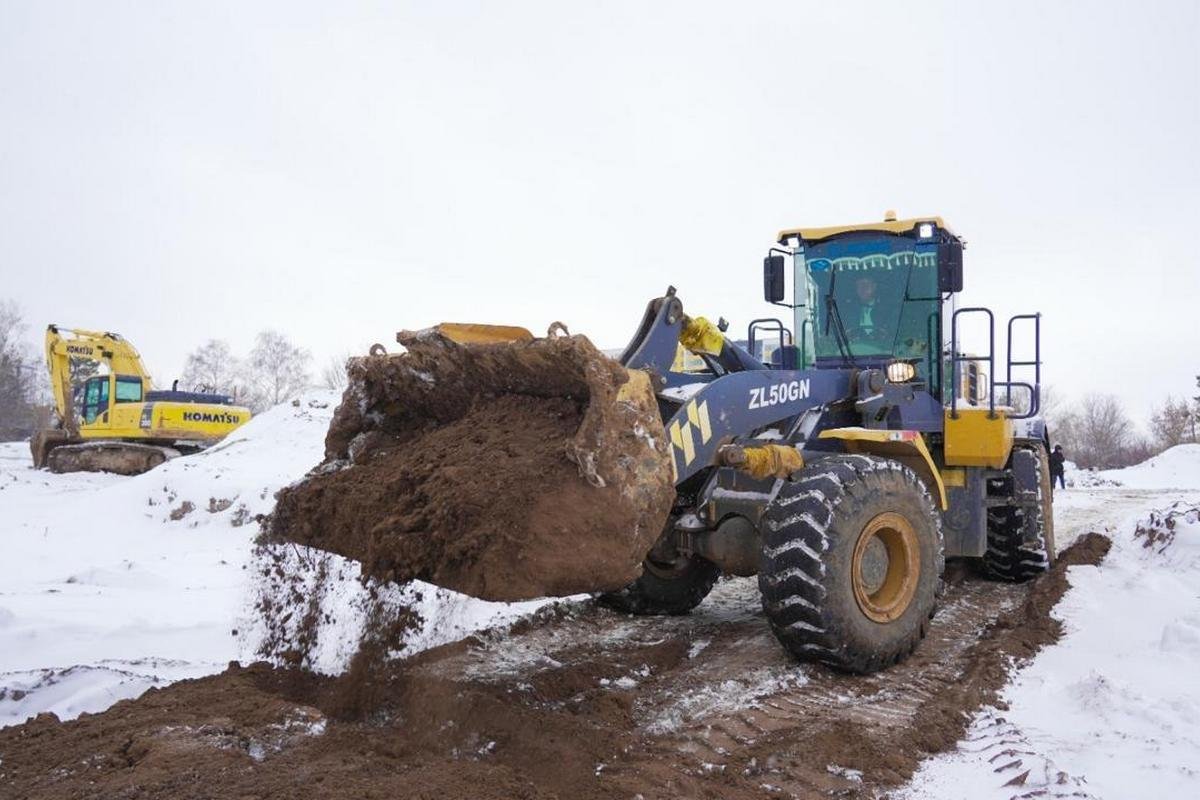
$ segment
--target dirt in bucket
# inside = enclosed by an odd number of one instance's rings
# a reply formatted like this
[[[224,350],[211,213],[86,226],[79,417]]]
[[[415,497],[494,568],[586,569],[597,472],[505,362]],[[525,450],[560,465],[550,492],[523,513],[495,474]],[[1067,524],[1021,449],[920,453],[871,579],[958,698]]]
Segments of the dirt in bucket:
[[[407,354],[355,358],[349,366],[349,386],[327,436],[326,461],[301,482],[282,491],[269,527],[273,536],[359,560],[370,576],[393,581],[423,580],[484,599],[504,601],[618,589],[638,576],[643,558],[661,532],[674,497],[670,455],[651,391],[621,392],[631,375],[581,336],[499,344],[464,345],[425,332],[410,335]]]

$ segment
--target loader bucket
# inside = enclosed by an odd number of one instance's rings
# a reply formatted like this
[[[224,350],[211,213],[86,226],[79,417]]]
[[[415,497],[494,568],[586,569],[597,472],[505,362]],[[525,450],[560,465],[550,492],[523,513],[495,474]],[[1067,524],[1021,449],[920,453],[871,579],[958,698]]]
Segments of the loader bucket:
[[[602,354],[583,336],[535,338],[435,329],[397,335],[408,352],[357,357],[348,362],[348,386],[327,433],[325,461],[300,482],[281,491],[268,531],[280,539],[327,550],[361,562],[365,574],[392,581],[422,580],[484,599],[506,601],[619,589],[639,576],[643,559],[661,533],[674,499],[671,459],[648,373],[627,370]]]

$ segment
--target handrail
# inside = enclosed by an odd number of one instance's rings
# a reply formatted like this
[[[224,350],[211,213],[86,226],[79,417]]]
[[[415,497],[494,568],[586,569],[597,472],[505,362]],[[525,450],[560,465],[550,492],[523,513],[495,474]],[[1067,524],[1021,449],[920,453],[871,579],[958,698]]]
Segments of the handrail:
[[[1039,392],[1037,387],[1027,382],[1017,381],[1007,381],[1003,382],[994,382],[992,387],[999,386],[1005,386],[1009,397],[1007,402],[1011,405],[1011,388],[1015,386],[1027,388],[1030,392],[1030,410],[1023,414],[1018,415],[1014,414],[1009,414],[1009,419],[1027,419],[1036,416],[1039,404],[1038,396]]]
[[[994,363],[995,359],[994,350],[995,346],[994,315],[992,311],[985,307],[968,307],[955,310],[952,316],[951,327],[951,419],[957,419],[957,403],[959,391],[958,380],[958,363],[966,361],[975,361],[986,360],[989,366],[989,380],[995,373]],[[962,356],[958,350],[958,316],[966,313],[985,313],[988,318],[989,346],[987,358],[983,359],[973,356]],[[995,418],[995,392],[989,389],[989,419]]]
[[[935,311],[928,315],[926,325],[926,333],[929,343],[928,353],[926,361],[928,370],[927,378],[930,388],[936,382],[941,396],[939,400],[944,402],[944,387],[940,354],[943,346],[940,328],[940,313]]]
[[[773,331],[778,331],[780,335],[780,347],[791,344],[794,340],[792,332],[786,327],[780,318],[759,318],[750,321],[748,325],[747,348],[751,355],[758,359],[754,346],[756,342],[755,332],[758,327]],[[769,326],[765,323],[774,323]]]
[[[813,321],[810,317],[806,316],[801,322],[800,329],[800,347],[799,351],[800,355],[800,369],[807,369],[809,365],[807,361],[807,349],[808,335],[805,328],[812,330],[815,342],[815,329]]]
[[[1040,313],[1014,315],[1009,319],[1007,329],[1007,349],[1006,354],[1007,364],[1005,384],[1007,388],[1006,402],[1011,405],[1011,388],[1015,385],[1021,385],[1029,387],[1031,392],[1029,413],[1022,418],[1035,416],[1040,410],[1041,363],[1040,348]],[[1014,361],[1012,357],[1014,325],[1017,320],[1033,320],[1034,328],[1034,359],[1030,361]],[[1014,366],[1034,366],[1034,382],[1032,386],[1027,383],[1013,382],[1012,375]]]

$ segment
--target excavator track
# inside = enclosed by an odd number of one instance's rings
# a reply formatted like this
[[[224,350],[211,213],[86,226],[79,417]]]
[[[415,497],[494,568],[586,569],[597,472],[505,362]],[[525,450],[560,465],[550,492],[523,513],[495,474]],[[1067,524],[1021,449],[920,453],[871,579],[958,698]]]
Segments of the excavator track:
[[[53,473],[88,472],[101,471],[124,475],[136,475],[144,473],[181,454],[178,450],[165,446],[107,440],[91,442],[82,442],[55,446],[46,453],[45,464]]]

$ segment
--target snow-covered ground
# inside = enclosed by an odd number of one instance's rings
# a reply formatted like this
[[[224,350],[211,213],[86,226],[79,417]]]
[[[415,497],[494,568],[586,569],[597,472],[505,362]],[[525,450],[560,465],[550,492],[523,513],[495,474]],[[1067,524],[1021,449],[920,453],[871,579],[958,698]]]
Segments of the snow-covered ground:
[[[50,711],[65,719],[100,710],[152,687],[223,670],[231,660],[255,661],[263,630],[253,608],[261,588],[255,580],[253,541],[260,529],[254,517],[272,510],[276,490],[295,480],[322,459],[325,432],[339,396],[319,391],[260,415],[216,446],[196,455],[175,459],[141,476],[125,477],[99,473],[54,474],[33,470],[27,443],[0,443],[0,726],[19,723],[39,712]],[[412,652],[530,612],[540,604],[489,604],[418,583],[395,602],[413,601],[426,620],[408,645]],[[324,559],[332,575],[322,591],[323,610],[334,612],[363,604],[366,592],[357,580],[358,568],[336,557],[294,550],[308,565]],[[353,651],[358,630],[352,623],[322,628],[315,667],[338,672]]]
[[[1003,694],[1006,709],[989,709],[978,715],[959,750],[925,763],[905,796],[911,798],[1095,797],[1099,798],[1200,797],[1200,502],[1200,445],[1181,445],[1137,467],[1092,474],[1112,484],[1058,493],[1055,516],[1066,516],[1083,507],[1106,503],[1114,511],[1107,533],[1114,546],[1101,566],[1070,568],[1071,588],[1053,613],[1065,623],[1065,637],[1018,672]]]

